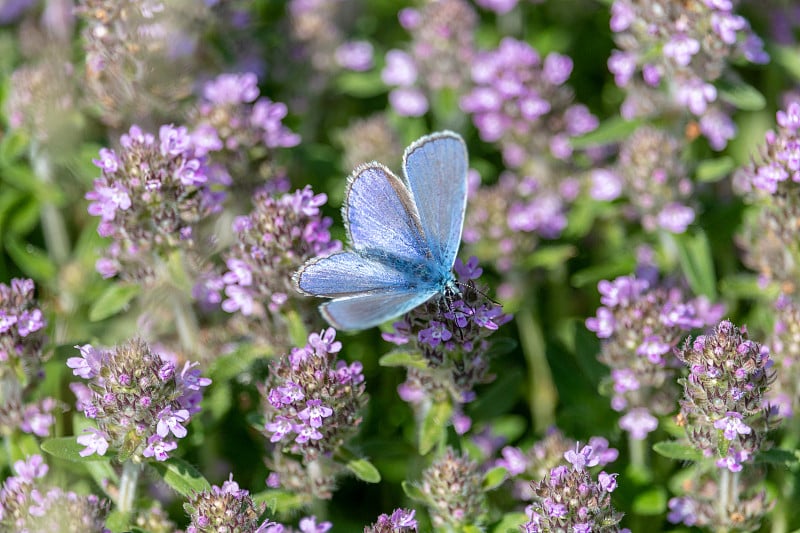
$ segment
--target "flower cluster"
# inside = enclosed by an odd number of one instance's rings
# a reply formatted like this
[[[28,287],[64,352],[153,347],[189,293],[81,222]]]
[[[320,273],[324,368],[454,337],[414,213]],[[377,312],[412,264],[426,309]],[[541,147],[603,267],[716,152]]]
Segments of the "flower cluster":
[[[309,58],[314,69],[320,72],[329,72],[339,64],[336,60],[336,50],[343,44],[345,39],[341,26],[347,12],[351,13],[355,6],[351,0],[291,0],[288,4],[288,11],[290,20],[292,36],[301,44],[303,56]]]
[[[465,454],[459,454],[450,447],[423,472],[420,488],[425,496],[434,529],[456,530],[466,525],[479,525],[486,519],[486,493],[482,486],[483,477],[478,463]]]
[[[271,189],[279,190],[289,185],[284,172],[274,164],[272,153],[276,148],[286,148],[296,146],[301,138],[282,123],[287,114],[287,106],[260,95],[256,74],[249,72],[238,74],[222,74],[202,86],[200,101],[191,120],[192,137],[201,155],[211,151],[210,163],[220,165],[231,175],[236,186],[249,196],[253,188],[267,184]]]
[[[764,517],[774,506],[774,501],[768,501],[766,490],[751,491],[758,481],[760,476],[742,479],[726,470],[721,471],[721,475],[714,476],[720,472],[710,472],[706,470],[682,481],[681,486],[683,495],[669,499],[667,519],[670,523],[704,528],[708,530],[755,531],[759,529]]]
[[[364,528],[364,533],[416,533],[418,525],[415,516],[415,510],[399,508],[393,511],[391,515],[381,514],[375,523]]]
[[[731,62],[741,59],[754,63],[766,63],[769,59],[763,48],[763,41],[751,31],[749,23],[741,16],[733,13],[734,2],[729,0],[693,0],[677,3],[666,0],[638,3],[631,0],[615,0],[612,5],[610,27],[615,34],[615,41],[621,50],[614,50],[608,61],[609,70],[614,74],[616,84],[627,89],[628,95],[622,107],[622,114],[627,118],[649,114],[671,108],[686,110],[699,119],[699,129],[709,140],[713,149],[721,150],[735,134],[735,126],[730,118],[716,105],[718,93],[713,83],[723,76]]]
[[[47,474],[49,468],[40,455],[33,455],[24,460],[17,461],[13,464],[15,475],[6,478],[0,490],[0,530],[24,533],[50,532],[73,533],[96,532],[107,533],[111,531],[103,526],[108,512],[108,503],[94,495],[83,496],[70,491],[64,491],[58,487],[46,488],[40,480]]]
[[[687,331],[715,323],[719,319],[720,307],[710,305],[705,298],[687,299],[679,287],[669,287],[658,282],[657,271],[645,268],[635,275],[620,277],[612,281],[603,280],[598,283],[602,306],[598,308],[596,316],[586,319],[586,326],[602,340],[602,349],[597,358],[612,369],[608,387],[612,396],[611,405],[614,410],[625,413],[618,424],[635,439],[642,440],[658,426],[658,420],[654,415],[665,415],[673,411],[678,392],[674,384],[676,361],[673,352]]]
[[[53,398],[46,398],[37,402],[26,401],[26,392],[43,377],[42,363],[44,359],[43,348],[46,338],[44,331],[47,321],[34,299],[34,282],[29,279],[13,278],[9,286],[0,282],[0,433],[8,434],[17,429],[43,437],[49,436],[50,427],[56,422],[52,413],[58,404]]]
[[[235,313],[241,333],[274,343],[276,334],[283,331],[283,321],[280,312],[290,304],[307,305],[294,298],[296,292],[291,286],[291,276],[307,259],[339,250],[341,246],[340,240],[331,240],[329,229],[333,220],[329,217],[323,217],[320,210],[327,200],[326,194],[314,194],[309,185],[302,189],[276,198],[263,191],[255,195],[253,211],[249,215],[237,217],[233,225],[237,240],[225,254],[226,271],[221,275],[207,277],[194,287],[194,298],[208,304],[219,305],[228,313]]]
[[[382,161],[390,168],[398,168],[400,164],[400,156],[403,152],[398,133],[390,124],[386,113],[378,113],[365,118],[356,119],[336,134],[336,140],[343,151],[342,160],[342,167],[347,173],[366,161]]]
[[[186,363],[182,369],[177,368],[174,362],[165,360],[140,340],[131,340],[111,350],[97,349],[90,345],[78,346],[81,356],[69,358],[67,364],[76,376],[90,381],[89,387],[80,383],[73,384],[72,389],[78,398],[77,407],[86,417],[95,421],[98,427],[87,430],[77,438],[78,443],[85,446],[80,456],[103,455],[110,449],[116,453],[119,460],[151,458],[163,462],[177,446],[176,440],[187,436],[186,427],[192,416],[200,411],[201,389],[210,385],[211,380],[201,376],[196,364]]]
[[[501,450],[502,459],[495,460],[495,466],[500,466],[506,469],[510,477],[514,479],[514,494],[517,499],[528,501],[534,498],[529,480],[545,478],[550,471],[561,463],[566,452],[576,449],[578,442],[568,438],[557,428],[551,428],[542,440],[536,442],[526,452],[517,447],[507,446]],[[602,467],[616,460],[619,454],[618,450],[610,447],[606,438],[596,436],[590,438],[587,447],[591,450],[588,457],[593,464]]]
[[[756,220],[750,221],[750,235],[745,235],[746,245],[745,262],[752,268],[758,270],[764,282],[774,281],[779,283],[784,294],[793,294],[797,292],[798,258],[799,252],[795,229],[800,219],[800,204],[797,193],[800,174],[800,101],[792,101],[785,110],[777,111],[778,130],[766,132],[765,144],[761,147],[759,157],[748,166],[740,169],[736,177],[736,183],[741,191],[761,206]]]
[[[564,201],[573,201],[580,191],[580,180],[568,177],[563,179],[556,190],[550,189],[548,182],[553,173],[545,166],[539,167],[543,173],[521,177],[512,171],[503,171],[494,185],[482,185],[476,173],[469,173],[469,200],[462,239],[469,251],[484,261],[491,262],[496,270],[504,276],[505,283],[498,288],[498,294],[505,299],[513,298],[515,292],[513,286],[522,285],[529,276],[529,269],[522,263],[536,248],[542,238],[557,238],[568,225]]]
[[[480,228],[481,243],[495,249],[499,241],[508,249],[515,249],[512,242],[519,239],[530,240],[523,234],[533,232],[546,238],[557,238],[566,226],[566,209],[579,195],[586,174],[572,164],[573,148],[570,140],[593,130],[598,126],[598,120],[584,105],[575,103],[572,89],[566,83],[572,73],[573,61],[567,56],[553,52],[542,58],[538,51],[525,42],[506,36],[495,50],[478,52],[472,65],[473,89],[460,99],[460,108],[470,114],[482,140],[499,145],[507,172],[502,173],[496,185],[478,190],[472,197],[467,228]],[[486,227],[486,214],[502,207],[495,217],[505,219],[502,224]],[[594,160],[605,155],[594,148],[588,154]],[[526,245],[517,255],[523,256],[532,248]],[[492,234],[502,233],[502,241]]]
[[[184,509],[190,517],[191,522],[185,533],[215,533],[219,531],[256,531],[262,533],[269,531],[267,527],[277,525],[269,520],[263,521],[258,520],[265,510],[265,504],[256,505],[248,491],[239,487],[230,474],[229,480],[223,482],[221,487],[212,484],[211,489],[196,494],[191,497],[189,502],[184,504]]]
[[[420,352],[426,363],[425,368],[409,367],[407,381],[398,388],[401,398],[415,405],[428,405],[430,401],[439,402],[451,402],[456,406],[472,401],[475,396],[473,386],[491,381],[486,354],[490,346],[488,338],[502,325],[511,320],[511,316],[503,313],[501,306],[490,302],[476,288],[474,282],[482,273],[476,258],[472,257],[465,265],[459,258],[454,265],[459,279],[460,292],[440,299],[434,299],[404,315],[401,320],[394,323],[392,332],[383,334],[384,340],[401,346],[409,344],[414,351]]]
[[[212,189],[215,184],[225,179],[205,164],[204,150],[200,148],[186,128],[169,125],[160,126],[158,138],[134,125],[120,139],[120,151],[103,148],[94,163],[101,169],[101,177],[94,181],[94,188],[85,195],[90,202],[88,213],[101,218],[97,233],[113,240],[104,257],[98,260],[96,267],[103,277],[119,276],[139,279],[152,275],[157,256],[166,258],[172,250],[192,247],[195,227],[209,214],[219,209],[223,195]]]
[[[483,141],[499,143],[506,166],[515,169],[523,168],[531,154],[548,153],[557,159],[566,160],[573,154],[569,139],[590,132],[598,126],[598,120],[584,105],[572,103],[574,93],[565,84],[572,72],[573,63],[570,57],[553,52],[542,58],[538,52],[526,42],[507,37],[503,39],[497,49],[478,53],[472,65],[471,76],[475,86],[460,102],[462,110],[470,114]]]
[[[336,330],[329,328],[318,333],[309,334],[307,345],[300,348],[293,348],[291,353],[272,362],[269,376],[261,388],[265,421],[262,431],[276,447],[270,466],[278,476],[277,484],[285,488],[309,493],[319,497],[329,497],[334,480],[340,469],[331,460],[332,453],[339,449],[357,431],[361,421],[360,413],[367,401],[361,362],[348,364],[336,357],[342,346],[341,342],[335,340]],[[301,465],[292,460],[289,455],[301,456]]]
[[[688,367],[689,375],[681,380],[684,388],[680,417],[690,443],[707,457],[716,459],[717,468],[726,468],[731,472],[741,472],[743,463],[750,461],[763,446],[766,433],[774,423],[775,413],[765,403],[765,396],[775,376],[768,348],[748,339],[746,329],[740,329],[727,320],[719,323],[712,334],[699,336],[692,341],[688,339],[676,356]]]
[[[611,504],[611,494],[617,487],[617,474],[609,474],[601,470],[596,479],[588,472],[589,468],[597,466],[599,462],[591,446],[580,448],[577,444],[575,449],[567,451],[563,457],[571,466],[562,465],[554,467],[541,481],[532,483],[534,501],[526,510],[530,520],[520,528],[524,533],[535,533],[555,531],[567,531],[577,533],[622,533],[631,531],[619,527],[623,514],[614,510]]]
[[[43,346],[46,339],[44,332],[47,321],[34,299],[34,283],[31,279],[13,278],[9,286],[0,282],[0,363],[0,375],[5,379],[9,374],[22,381],[23,387],[40,378]]]
[[[23,65],[13,73],[10,80],[10,91],[5,103],[11,128],[22,128],[39,142],[45,143],[50,147],[74,142],[79,136],[75,136],[75,130],[79,127],[80,117],[76,112],[78,96],[78,78],[73,64],[68,61],[61,53],[52,53],[37,63]]]
[[[426,113],[429,107],[429,100],[439,91],[447,88],[462,92],[469,79],[469,73],[465,65],[469,65],[474,54],[473,35],[477,20],[475,10],[464,0],[438,0],[427,2],[420,9],[404,8],[398,14],[400,24],[412,34],[410,52],[392,48],[386,55],[386,65],[382,72],[382,79],[388,85],[394,87],[389,95],[389,103],[398,114],[404,116],[420,116]]]
[[[773,332],[768,343],[776,367],[775,371],[776,379],[769,392],[769,403],[778,408],[779,414],[782,418],[790,418],[800,411],[800,394],[797,387],[800,382],[800,305],[789,297],[781,294],[775,305],[775,320]]]
[[[625,216],[640,220],[643,228],[648,231],[659,229],[681,234],[695,219],[695,210],[688,205],[692,196],[693,185],[685,165],[680,159],[681,142],[664,130],[643,125],[621,143],[617,165],[612,170],[596,169],[592,172],[592,196],[598,200],[612,200],[622,195],[627,197]]]
[[[149,0],[133,0],[126,2],[111,0],[79,0],[76,13],[83,23],[82,41],[85,53],[86,89],[93,105],[97,107],[104,122],[114,127],[156,116],[173,116],[175,103],[191,94],[192,81],[188,73],[192,71],[193,56],[198,44],[198,30],[212,14],[205,3],[197,5],[180,2],[156,2]]]

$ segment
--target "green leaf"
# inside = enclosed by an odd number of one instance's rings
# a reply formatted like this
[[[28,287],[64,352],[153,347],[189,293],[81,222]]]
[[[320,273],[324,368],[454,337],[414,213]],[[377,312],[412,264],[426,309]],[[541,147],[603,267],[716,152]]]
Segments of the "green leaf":
[[[489,359],[499,357],[513,352],[519,345],[516,339],[510,338],[494,338],[491,342],[489,347],[486,352],[486,358]]]
[[[104,461],[110,461],[113,455],[109,454],[101,456],[96,454],[92,454],[85,457],[80,457],[80,452],[87,447],[78,443],[75,436],[68,436],[66,437],[55,437],[44,440],[41,444],[41,449],[46,452],[56,457],[70,461],[77,462]]]
[[[505,514],[499,523],[492,529],[492,533],[519,533],[520,529],[520,526],[526,523],[530,520],[528,516],[523,513],[517,512],[515,513],[509,513]]]
[[[493,468],[485,473],[482,484],[482,490],[487,491],[492,490],[500,486],[506,479],[508,475],[507,470],[503,467],[498,466]]]
[[[479,527],[475,525],[466,525],[461,528],[462,533],[483,533],[483,530]]]
[[[309,333],[304,323],[302,318],[298,312],[294,310],[288,310],[287,312],[282,312],[287,322],[289,338],[294,346],[303,346],[306,344]]]
[[[133,298],[134,298],[140,293],[141,289],[140,285],[117,283],[107,288],[92,305],[89,314],[89,320],[93,322],[100,321],[115,315],[127,307]]]
[[[779,65],[793,77],[796,81],[800,81],[800,48],[793,46],[776,46],[770,46],[768,51],[773,61]]]
[[[402,481],[401,486],[406,496],[411,499],[418,502],[423,503],[428,503],[428,499],[425,493],[415,484],[411,483],[407,481]]]
[[[6,438],[6,452],[8,456],[9,463],[20,460],[23,460],[32,455],[41,453],[40,446],[35,437],[29,434],[20,433],[11,438]]]
[[[122,512],[118,510],[111,511],[106,519],[105,526],[113,532],[111,533],[121,533],[130,531],[130,521],[133,515],[129,512]]]
[[[370,72],[344,72],[338,76],[335,81],[336,88],[343,94],[362,98],[375,96],[387,92],[387,88],[383,83],[380,76],[380,71],[376,69]]]
[[[652,448],[657,453],[668,458],[681,461],[700,461],[704,458],[701,452],[689,445],[671,441],[663,441],[654,444]]]
[[[0,143],[0,164],[5,166],[19,158],[24,152],[28,145],[29,139],[22,129],[15,129],[8,132]]]
[[[150,462],[151,466],[158,472],[164,482],[180,494],[185,497],[191,496],[195,493],[212,489],[209,482],[190,464],[182,459],[176,457],[172,457],[162,462]]]
[[[640,125],[640,121],[636,120],[629,121],[619,117],[615,117],[603,121],[595,130],[570,140],[571,146],[575,149],[580,149],[592,146],[608,144],[624,140],[632,134]]]
[[[381,480],[381,475],[374,465],[366,459],[361,458],[355,460],[349,461],[346,465],[348,469],[359,479],[368,483],[379,483]]]
[[[265,416],[261,413],[255,412],[249,412],[245,417],[245,419],[252,428],[259,432],[264,431],[264,427],[266,422]]]
[[[722,157],[701,161],[697,166],[695,173],[696,179],[700,182],[715,182],[720,180],[729,175],[735,169],[736,165],[733,159],[727,155]]]
[[[544,268],[548,270],[553,270],[564,267],[567,260],[577,255],[577,248],[572,245],[567,244],[563,245],[557,245],[543,246],[527,256],[523,263],[526,268]]]
[[[420,430],[419,441],[419,451],[420,455],[425,455],[432,450],[435,445],[443,438],[448,423],[452,414],[452,405],[448,402],[440,402],[432,405],[422,422]]]
[[[210,367],[208,374],[214,382],[225,382],[230,380],[248,369],[253,362],[261,357],[268,355],[264,353],[265,348],[248,343],[244,343],[237,346],[234,351],[221,355],[214,360]]]
[[[405,367],[423,369],[427,368],[427,362],[420,352],[415,351],[394,350],[382,356],[379,360],[379,365],[385,367]]]
[[[679,262],[690,286],[694,293],[698,295],[704,295],[712,301],[717,300],[716,277],[710,246],[706,235],[702,230],[698,230],[694,235],[687,233],[673,236],[677,246]]]
[[[7,220],[8,232],[20,236],[27,235],[33,231],[36,226],[40,223],[42,206],[35,196],[23,192],[24,196],[9,210]],[[13,191],[9,188],[9,192]]]
[[[623,256],[612,262],[605,263],[589,267],[579,270],[572,275],[571,280],[571,284],[577,288],[582,288],[588,285],[596,285],[598,281],[605,279],[610,280],[622,275],[628,274],[636,268],[636,260],[631,256]]]
[[[634,498],[632,510],[637,514],[650,516],[662,514],[666,511],[667,503],[667,498],[665,490],[659,487],[650,489],[640,493]]]
[[[100,488],[109,487],[114,488],[118,486],[119,482],[119,477],[117,473],[111,465],[111,461],[92,461],[88,462],[83,462],[84,466],[91,477]],[[116,497],[116,492],[113,496],[107,493],[106,494],[113,499]]]
[[[719,95],[722,100],[742,110],[749,111],[758,111],[763,109],[766,105],[766,100],[763,94],[755,88],[748,84],[742,81],[738,81],[735,83],[723,82],[718,83]]]
[[[800,464],[800,459],[797,451],[793,451],[782,449],[769,449],[771,450],[762,451],[757,454],[753,460],[757,463],[763,463],[783,466],[787,468],[793,468]]]
[[[264,503],[273,514],[286,515],[299,509],[308,503],[299,493],[282,490],[274,490],[270,489],[252,495],[253,501],[258,504]]]
[[[53,279],[57,273],[57,268],[44,251],[29,243],[22,243],[18,238],[8,235],[4,236],[6,249],[8,253],[12,258],[17,266],[28,276],[38,282],[45,283]]]

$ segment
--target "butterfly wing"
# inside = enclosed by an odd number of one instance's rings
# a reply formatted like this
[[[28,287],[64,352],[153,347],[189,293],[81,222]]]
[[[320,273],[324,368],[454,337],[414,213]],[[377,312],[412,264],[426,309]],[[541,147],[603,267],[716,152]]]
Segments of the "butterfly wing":
[[[397,288],[403,290],[410,290],[417,286],[408,274],[386,263],[375,260],[354,251],[343,251],[324,257],[314,258],[305,263],[293,276],[295,287],[299,292],[307,295],[329,297],[349,297]]]
[[[369,328],[408,311],[426,301],[438,291],[435,287],[420,280],[407,268],[397,267],[356,251],[344,251],[309,261],[297,271],[293,279],[297,290],[307,295],[331,297],[335,299],[321,305],[320,310],[330,324],[339,329],[353,330]]]
[[[338,298],[320,305],[320,311],[329,323],[335,328],[349,330],[370,328],[409,311],[425,302],[438,292],[436,288],[423,288],[405,289],[398,287],[393,287],[351,297]]]
[[[350,245],[354,250],[364,252],[376,257],[388,257],[399,258],[411,263],[420,263],[426,261],[431,255],[421,229],[420,219],[412,198],[404,182],[384,166],[377,163],[370,163],[357,168],[349,179],[342,210],[347,229]]]
[[[422,228],[428,247],[432,253],[437,266],[449,271],[453,266],[460,244],[467,198],[467,182],[468,160],[466,146],[462,138],[453,132],[445,131],[423,137],[408,147],[405,153],[403,166],[405,175],[416,206]]]

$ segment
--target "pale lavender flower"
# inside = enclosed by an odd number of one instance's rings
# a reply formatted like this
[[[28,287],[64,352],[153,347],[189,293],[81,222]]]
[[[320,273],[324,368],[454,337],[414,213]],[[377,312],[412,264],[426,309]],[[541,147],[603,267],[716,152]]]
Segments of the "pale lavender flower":
[[[112,350],[97,349],[88,344],[80,348],[83,358],[71,358],[68,362],[74,374],[90,381],[91,387],[79,387],[76,392],[84,414],[95,422],[99,429],[91,428],[76,440],[87,448],[81,451],[82,456],[94,454],[103,455],[111,448],[122,461],[134,456],[164,461],[177,446],[176,438],[184,438],[187,434],[186,425],[193,414],[199,412],[199,400],[202,396],[201,390],[212,382],[207,378],[202,378],[192,364],[188,362],[179,375],[142,341],[133,340]],[[94,367],[103,368],[102,372],[95,371]]]
[[[312,463],[327,459],[356,432],[361,421],[359,414],[366,402],[365,387],[361,364],[347,365],[336,358],[342,344],[335,340],[336,330],[328,329],[309,335],[307,344],[272,362],[268,379],[260,388],[262,395],[262,409],[265,415],[264,433],[276,447],[266,463],[277,473],[283,488],[329,499],[335,479],[343,471],[343,466],[329,465],[322,474],[314,474],[314,480],[301,472]],[[290,454],[301,456],[300,463],[289,458]]]

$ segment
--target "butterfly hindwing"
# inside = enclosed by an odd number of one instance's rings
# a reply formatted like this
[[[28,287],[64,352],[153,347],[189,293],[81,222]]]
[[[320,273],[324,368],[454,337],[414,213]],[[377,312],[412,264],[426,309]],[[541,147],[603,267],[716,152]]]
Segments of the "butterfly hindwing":
[[[380,324],[390,319],[405,313],[427,301],[436,293],[436,289],[421,290],[417,289],[402,289],[395,287],[394,288],[379,290],[372,293],[343,298],[338,298],[320,305],[320,310],[328,322],[337,329],[343,329],[347,330],[369,328]]]
[[[446,131],[425,136],[409,146],[405,153],[403,168],[419,217],[427,242],[436,262],[443,268],[448,270],[452,268],[460,244],[467,198],[467,182],[468,160],[466,146],[461,137],[454,133]]]
[[[421,262],[430,256],[427,243],[422,233],[419,217],[411,196],[404,182],[385,167],[376,162],[358,167],[349,180],[343,208],[343,215],[347,227],[350,244],[353,249],[359,251],[367,251],[380,256],[392,255],[413,262]]]

